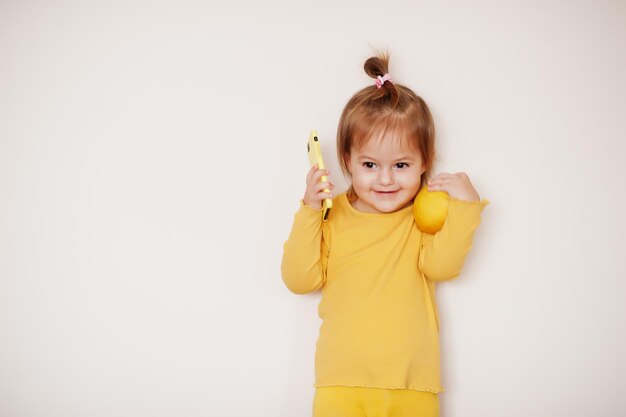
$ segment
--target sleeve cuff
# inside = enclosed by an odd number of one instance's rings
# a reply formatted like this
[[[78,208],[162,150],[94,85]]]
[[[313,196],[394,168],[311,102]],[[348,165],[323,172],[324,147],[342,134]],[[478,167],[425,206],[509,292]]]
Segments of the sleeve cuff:
[[[300,206],[296,214],[297,217],[303,219],[309,219],[306,221],[316,222],[322,220],[323,214],[323,208],[316,209],[309,206],[304,203],[303,199],[300,199]]]
[[[473,224],[477,225],[480,221],[481,214],[483,210],[490,202],[487,198],[480,201],[469,201],[453,199],[449,199],[448,214],[446,221],[451,221],[456,225],[466,224],[465,225]]]
[[[309,206],[304,203],[303,199],[300,199],[300,209],[306,208],[307,209],[316,212],[322,212],[322,207],[321,207],[318,209],[313,208]]]
[[[469,206],[467,207],[476,206],[480,206],[483,208],[487,206],[491,202],[487,199],[483,199],[480,201],[472,201],[460,200],[452,198],[450,198],[449,203],[450,204],[456,204],[462,206]]]

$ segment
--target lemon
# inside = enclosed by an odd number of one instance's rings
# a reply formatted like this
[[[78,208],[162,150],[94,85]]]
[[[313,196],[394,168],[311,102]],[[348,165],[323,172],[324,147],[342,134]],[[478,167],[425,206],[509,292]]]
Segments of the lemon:
[[[449,197],[447,193],[443,191],[429,191],[427,185],[424,185],[415,198],[413,208],[415,221],[419,229],[424,233],[434,234],[442,228],[446,218],[448,209]]]

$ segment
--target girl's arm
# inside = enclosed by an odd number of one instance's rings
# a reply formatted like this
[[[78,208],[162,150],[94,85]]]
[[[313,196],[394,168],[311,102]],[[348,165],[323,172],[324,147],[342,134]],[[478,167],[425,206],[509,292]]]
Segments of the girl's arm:
[[[489,201],[485,200],[481,201],[479,196],[466,173],[460,172],[455,174],[441,173],[428,180],[428,188],[432,191],[446,191],[450,197],[447,217],[442,229],[434,235],[423,234],[421,250],[419,260],[419,267],[426,277],[433,281],[441,281],[453,279],[460,274],[466,256],[471,248],[473,235],[480,222],[480,214]]]
[[[419,268],[426,277],[433,281],[440,281],[451,280],[460,274],[466,256],[471,248],[474,233],[480,223],[481,211],[490,203],[486,199],[479,201],[466,201],[450,198],[448,206],[448,212],[445,223],[440,231],[434,235],[423,233],[419,258]]]
[[[284,251],[281,265],[282,279],[290,291],[297,294],[305,294],[320,289],[326,281],[326,274],[330,237],[328,223],[322,221],[323,210],[310,207],[302,199],[300,209],[296,212],[290,235],[283,247]]]

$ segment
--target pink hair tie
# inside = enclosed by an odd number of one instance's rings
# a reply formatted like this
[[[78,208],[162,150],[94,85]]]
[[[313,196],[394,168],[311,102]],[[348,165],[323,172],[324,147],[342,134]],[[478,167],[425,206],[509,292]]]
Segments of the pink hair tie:
[[[378,76],[376,80],[375,79],[376,86],[379,90],[385,82],[386,81],[392,81],[391,77],[388,73],[383,76]]]

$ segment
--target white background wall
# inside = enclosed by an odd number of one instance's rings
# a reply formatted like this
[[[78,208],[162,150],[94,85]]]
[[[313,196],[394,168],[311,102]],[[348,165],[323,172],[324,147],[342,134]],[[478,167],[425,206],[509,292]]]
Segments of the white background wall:
[[[439,132],[436,172],[467,172],[482,197],[491,200],[460,279],[439,286],[442,332],[443,379],[447,392],[441,395],[442,416],[612,416],[625,415],[626,337],[625,195],[623,161],[626,154],[625,116],[626,8],[624,1],[384,2],[350,1],[216,3],[193,1],[1,1],[0,6],[0,417],[104,416],[310,416],[319,295],[291,295],[280,279],[280,259],[309,169],[304,147],[310,128],[318,129],[338,191],[347,188],[336,163],[334,140],[340,111],[352,93],[372,82],[361,69],[372,47],[389,47],[393,79],[414,89],[432,108]]]

